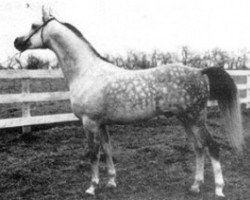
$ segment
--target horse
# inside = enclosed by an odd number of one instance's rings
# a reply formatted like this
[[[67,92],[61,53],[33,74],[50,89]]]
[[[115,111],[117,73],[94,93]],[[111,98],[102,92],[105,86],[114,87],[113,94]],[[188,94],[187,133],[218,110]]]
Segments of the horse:
[[[224,197],[223,189],[225,184],[222,173],[222,169],[219,157],[220,145],[212,136],[206,124],[206,107],[209,99],[217,100],[223,116],[228,139],[236,152],[242,152],[244,139],[237,87],[233,80],[227,72],[218,67],[199,69],[175,63],[142,70],[129,70],[120,68],[109,62],[97,52],[93,46],[85,38],[78,29],[68,23],[61,22],[51,14],[50,10],[43,7],[42,12],[42,24],[32,24],[31,29],[28,34],[15,38],[14,45],[20,52],[30,49],[48,48],[56,54],[70,91],[71,106],[74,113],[81,121],[88,143],[91,167],[91,178],[90,185],[86,190],[86,194],[95,195],[99,182],[99,164],[101,149],[104,153],[108,176],[107,187],[116,187],[116,171],[112,156],[112,148],[107,127],[112,124],[125,124],[132,123],[153,118],[160,115],[166,116],[175,115],[182,125],[193,146],[196,157],[196,166],[194,180],[190,190],[195,193],[199,193],[201,185],[204,181],[204,174],[205,154],[211,159],[215,182],[215,194],[219,197]]]

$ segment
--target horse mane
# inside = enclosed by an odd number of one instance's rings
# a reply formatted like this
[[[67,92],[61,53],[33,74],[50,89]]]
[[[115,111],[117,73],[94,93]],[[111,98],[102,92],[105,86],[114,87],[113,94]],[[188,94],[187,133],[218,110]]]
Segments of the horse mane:
[[[110,61],[106,58],[100,55],[97,51],[91,44],[82,34],[76,27],[69,23],[60,23],[62,24],[72,31],[77,36],[85,42],[87,43],[87,44],[94,53],[97,56],[103,60],[110,63]]]

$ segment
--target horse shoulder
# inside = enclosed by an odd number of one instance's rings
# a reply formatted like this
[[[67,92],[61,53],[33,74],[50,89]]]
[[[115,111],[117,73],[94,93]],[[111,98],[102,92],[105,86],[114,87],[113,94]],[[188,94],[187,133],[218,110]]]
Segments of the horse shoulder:
[[[72,109],[73,111],[77,116],[88,115],[94,116],[99,115],[103,112],[104,91],[105,85],[106,85],[105,78],[103,77],[95,77],[95,78],[79,81],[78,83],[74,83],[74,88],[70,90],[70,96]]]

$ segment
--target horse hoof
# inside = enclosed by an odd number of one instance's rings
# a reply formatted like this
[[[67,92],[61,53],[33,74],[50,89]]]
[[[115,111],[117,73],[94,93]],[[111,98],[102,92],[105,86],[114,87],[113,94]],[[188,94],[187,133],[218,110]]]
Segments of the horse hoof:
[[[224,196],[217,196],[217,194],[215,199],[218,200],[229,200]]]
[[[195,186],[193,186],[188,190],[192,193],[195,194],[199,194],[200,192],[200,191],[199,187]]]
[[[218,200],[227,200],[227,199],[224,194],[225,193],[218,193],[220,194],[215,194],[215,199]]]
[[[215,191],[216,200],[217,199],[222,200],[226,200],[226,198],[224,194],[221,189],[219,189]]]
[[[117,187],[116,183],[112,181],[113,182],[108,182],[106,186],[106,187],[111,188],[116,188]]]
[[[87,194],[91,196],[94,196],[95,195],[95,191],[93,187],[89,187],[85,192]]]

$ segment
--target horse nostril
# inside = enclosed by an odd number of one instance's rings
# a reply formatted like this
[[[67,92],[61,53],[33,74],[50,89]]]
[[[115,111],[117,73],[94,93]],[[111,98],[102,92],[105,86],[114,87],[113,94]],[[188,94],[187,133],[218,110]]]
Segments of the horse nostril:
[[[18,47],[19,42],[20,43],[17,37],[14,41],[14,46],[17,47]]]
[[[22,51],[26,49],[27,48],[27,44],[28,44],[24,39],[23,37],[17,37],[14,41],[14,45],[16,49]]]

